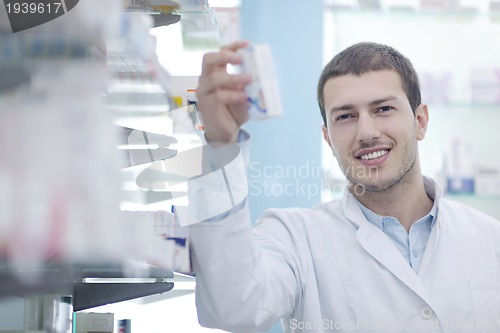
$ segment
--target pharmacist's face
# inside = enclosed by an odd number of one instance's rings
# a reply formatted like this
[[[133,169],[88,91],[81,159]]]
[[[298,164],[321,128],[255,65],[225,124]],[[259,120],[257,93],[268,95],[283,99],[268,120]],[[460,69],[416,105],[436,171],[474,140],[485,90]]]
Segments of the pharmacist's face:
[[[415,116],[412,111],[408,99],[403,89],[399,75],[395,71],[389,70],[369,72],[360,76],[346,75],[329,79],[324,86],[324,101],[327,123],[327,127],[323,129],[324,138],[332,149],[342,171],[351,183],[363,186],[367,191],[372,192],[382,191],[391,188],[407,176],[413,174],[411,171],[418,167],[418,141],[424,138],[428,118],[426,105],[422,104],[417,109]]]

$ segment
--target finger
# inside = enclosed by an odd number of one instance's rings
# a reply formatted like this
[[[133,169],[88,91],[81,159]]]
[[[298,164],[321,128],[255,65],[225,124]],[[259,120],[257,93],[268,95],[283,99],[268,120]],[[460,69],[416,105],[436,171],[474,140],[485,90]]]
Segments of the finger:
[[[236,53],[237,50],[248,46],[250,42],[246,41],[238,41],[220,48],[222,49],[218,52],[213,52],[205,54],[203,58],[202,67],[202,73],[208,72],[214,68],[219,67],[224,67],[228,64],[240,64],[242,60],[240,55]]]
[[[212,72],[214,69],[218,69],[223,68],[225,71],[227,64],[240,64],[242,60],[240,55],[233,51],[227,50],[223,50],[223,51],[205,54],[203,58],[202,65],[202,75]]]
[[[250,45],[249,41],[243,40],[239,41],[237,41],[227,45],[221,47],[221,50],[229,50],[234,52],[235,51],[239,49],[244,48]]]
[[[197,90],[201,94],[208,94],[218,89],[241,90],[245,86],[251,83],[252,79],[251,75],[247,74],[229,74],[222,72],[215,72],[209,76],[201,76],[199,79]]]
[[[214,95],[217,101],[222,104],[227,105],[233,105],[237,107],[241,106],[242,105],[246,105],[248,97],[248,95],[242,90],[225,90],[221,89],[216,91]]]

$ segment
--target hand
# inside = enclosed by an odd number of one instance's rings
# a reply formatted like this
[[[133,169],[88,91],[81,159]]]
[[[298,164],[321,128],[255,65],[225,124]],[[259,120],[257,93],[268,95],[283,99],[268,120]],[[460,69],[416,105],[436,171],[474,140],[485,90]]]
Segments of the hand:
[[[244,86],[251,82],[251,77],[247,75],[228,74],[227,69],[227,64],[241,64],[242,58],[235,52],[239,49],[247,47],[249,43],[246,41],[239,41],[223,47],[217,52],[205,54],[202,67],[202,73],[199,79],[199,84],[196,92],[198,101],[198,108],[202,115],[205,132],[205,137],[207,142],[218,143],[232,143],[236,142],[240,126],[248,120],[248,108],[247,101],[248,97],[244,90]]]

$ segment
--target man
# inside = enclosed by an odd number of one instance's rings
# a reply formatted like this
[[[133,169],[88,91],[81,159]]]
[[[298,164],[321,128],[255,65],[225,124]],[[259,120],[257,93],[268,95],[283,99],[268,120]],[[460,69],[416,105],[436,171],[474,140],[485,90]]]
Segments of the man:
[[[324,122],[323,134],[348,181],[348,187],[342,200],[321,204],[314,208],[271,209],[266,211],[252,231],[245,195],[245,172],[241,160],[236,159],[221,172],[205,179],[195,179],[190,185],[190,207],[192,215],[212,217],[203,222],[192,225],[190,229],[197,277],[197,305],[201,325],[237,332],[264,331],[281,318],[285,332],[500,332],[500,222],[480,212],[443,198],[442,192],[433,181],[421,175],[418,153],[418,141],[424,139],[429,117],[427,106],[421,102],[417,76],[409,60],[390,47],[373,43],[359,43],[341,52],[325,67],[318,84],[318,99]],[[206,131],[205,137],[211,148],[205,159],[218,161],[237,143],[244,147],[247,136],[239,127],[248,119],[247,97],[242,88],[251,81],[246,75],[228,75],[225,65],[241,63],[236,50],[247,46],[247,42],[237,42],[205,56],[197,93]],[[232,209],[222,213],[216,206],[228,197],[229,189]]]

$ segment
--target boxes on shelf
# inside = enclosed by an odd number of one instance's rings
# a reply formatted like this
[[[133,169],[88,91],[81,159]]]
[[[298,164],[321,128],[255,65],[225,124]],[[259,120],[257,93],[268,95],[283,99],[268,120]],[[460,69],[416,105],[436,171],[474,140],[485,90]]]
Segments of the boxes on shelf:
[[[129,319],[123,319],[118,321],[118,333],[131,333],[131,320]]]
[[[75,319],[76,325],[75,329],[76,333],[89,333],[93,332],[98,333],[113,333],[114,329],[114,313],[87,313],[81,312],[79,313],[75,313]]]
[[[500,165],[480,165],[476,167],[475,174],[475,193],[480,195],[484,194],[489,195],[500,195]]]
[[[446,189],[448,193],[456,194],[461,193],[474,193],[474,166],[473,166],[471,149],[469,143],[459,138],[453,138],[450,142],[448,150],[446,154],[445,172],[446,176]]]

